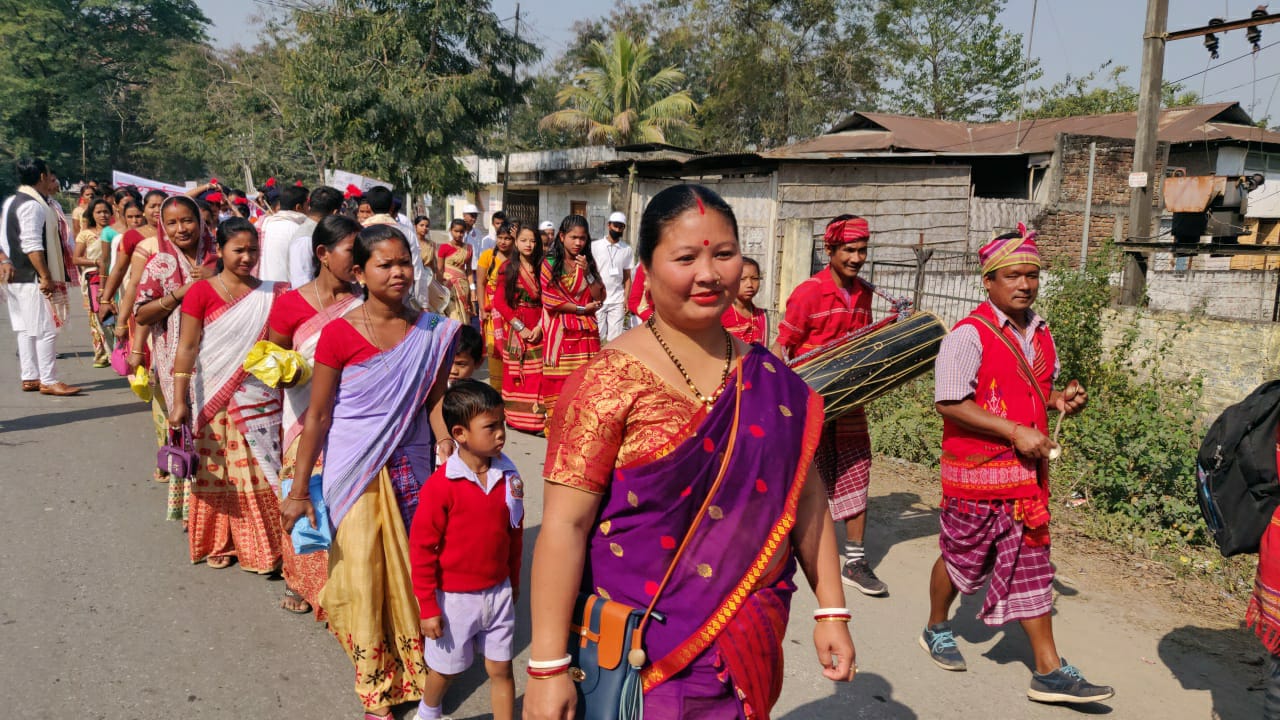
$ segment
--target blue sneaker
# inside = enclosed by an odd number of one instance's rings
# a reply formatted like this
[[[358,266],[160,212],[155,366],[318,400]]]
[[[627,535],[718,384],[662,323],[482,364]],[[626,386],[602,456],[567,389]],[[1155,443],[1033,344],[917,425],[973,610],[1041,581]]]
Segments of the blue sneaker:
[[[1094,685],[1085,680],[1078,669],[1061,659],[1061,667],[1045,675],[1033,673],[1027,696],[1034,701],[1048,703],[1085,703],[1102,701],[1114,697],[1113,687]]]
[[[949,623],[944,622],[926,627],[919,639],[919,645],[929,654],[932,661],[942,669],[950,671],[967,671],[967,665],[962,655],[958,649],[954,635]]]

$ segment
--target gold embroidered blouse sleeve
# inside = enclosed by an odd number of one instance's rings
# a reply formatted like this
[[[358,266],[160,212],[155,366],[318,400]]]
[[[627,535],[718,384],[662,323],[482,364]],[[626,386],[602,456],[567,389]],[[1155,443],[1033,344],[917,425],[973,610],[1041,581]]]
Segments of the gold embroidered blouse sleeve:
[[[601,495],[607,490],[614,469],[660,453],[664,454],[684,439],[676,435],[690,423],[701,407],[693,398],[672,388],[631,355],[619,351],[603,350],[593,361],[570,378],[565,389],[573,401],[560,404],[564,411],[553,416],[544,474],[547,481]]]

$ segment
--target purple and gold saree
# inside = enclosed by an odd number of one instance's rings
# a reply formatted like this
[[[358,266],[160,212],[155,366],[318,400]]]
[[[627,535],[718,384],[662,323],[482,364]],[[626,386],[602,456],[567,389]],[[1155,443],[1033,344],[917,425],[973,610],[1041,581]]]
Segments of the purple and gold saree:
[[[782,687],[782,639],[786,628],[795,567],[788,536],[795,523],[798,502],[818,443],[823,415],[821,399],[783,363],[762,348],[754,347],[740,360],[725,392],[709,411],[697,411],[679,431],[650,439],[650,451],[632,458],[620,457],[605,485],[599,520],[589,539],[582,589],[641,609],[649,605],[695,516],[705,513],[656,605],[667,620],[649,623],[644,640],[650,662],[642,672],[647,712],[659,696],[679,695],[663,684],[684,682],[693,667],[714,667],[717,677],[733,688],[741,718],[766,718]],[[566,410],[563,425],[556,427],[549,450],[549,481],[560,482],[556,469],[570,446],[581,453],[613,423],[626,435],[646,425],[644,414],[671,413],[671,402],[635,402],[584,434],[570,426],[581,414]],[[627,378],[609,378],[614,353],[605,352],[602,362],[591,364],[570,383],[564,405],[589,401],[597,383],[626,388]],[[650,385],[651,395],[665,392]],[[633,368],[630,380],[642,379]]]

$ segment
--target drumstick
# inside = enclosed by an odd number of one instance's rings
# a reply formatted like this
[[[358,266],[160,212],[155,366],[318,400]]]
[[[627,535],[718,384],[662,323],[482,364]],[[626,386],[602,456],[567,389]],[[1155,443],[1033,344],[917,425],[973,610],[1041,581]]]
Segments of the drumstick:
[[[1051,441],[1054,446],[1049,453],[1049,460],[1055,460],[1061,457],[1063,451],[1061,447],[1058,443],[1058,439],[1062,421],[1066,414],[1065,411],[1060,413],[1055,423],[1055,426]],[[1063,395],[1064,401],[1075,397],[1079,390],[1079,384],[1076,380],[1072,380],[1063,391]]]

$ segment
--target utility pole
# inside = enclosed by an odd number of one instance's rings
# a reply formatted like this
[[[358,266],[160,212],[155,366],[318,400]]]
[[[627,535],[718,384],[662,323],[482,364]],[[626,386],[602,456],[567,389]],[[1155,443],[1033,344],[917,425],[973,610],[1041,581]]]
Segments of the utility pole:
[[[1152,226],[1154,187],[1164,179],[1155,177],[1156,152],[1158,145],[1158,129],[1162,90],[1165,45],[1168,41],[1204,36],[1233,29],[1247,29],[1280,22],[1280,13],[1267,14],[1261,6],[1252,13],[1250,18],[1236,21],[1226,21],[1216,18],[1204,26],[1167,33],[1168,0],[1148,0],[1143,58],[1139,88],[1140,93],[1135,141],[1133,170],[1135,174],[1145,174],[1145,182],[1136,182],[1139,178],[1130,178],[1133,188],[1130,201],[1128,239],[1140,241],[1151,239],[1156,235]],[[1122,285],[1121,304],[1138,305],[1145,296],[1147,256],[1145,252],[1127,252]],[[1256,53],[1258,47],[1257,40],[1250,36]],[[1216,52],[1216,42],[1212,49]]]
[[[504,153],[504,163],[502,193],[502,203],[504,213],[508,207],[507,200],[509,180],[509,165],[511,150],[511,142],[512,122],[515,108],[509,103],[507,107],[508,112]],[[517,2],[515,12],[514,35],[518,40],[520,29],[520,18],[521,8]],[[516,76],[516,62],[513,54],[511,62],[511,78],[514,83]]]
[[[1145,174],[1146,180],[1132,190],[1129,211],[1129,236],[1135,239],[1151,237],[1152,203],[1152,188],[1158,179],[1154,177],[1162,87],[1168,11],[1168,0],[1148,0],[1144,45],[1139,88],[1140,92],[1134,152],[1133,173]],[[1126,256],[1122,287],[1121,304],[1138,305],[1145,294],[1147,259],[1145,254],[1130,251]]]

